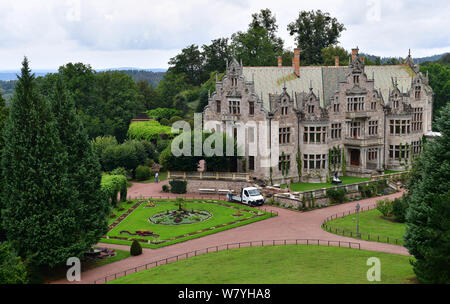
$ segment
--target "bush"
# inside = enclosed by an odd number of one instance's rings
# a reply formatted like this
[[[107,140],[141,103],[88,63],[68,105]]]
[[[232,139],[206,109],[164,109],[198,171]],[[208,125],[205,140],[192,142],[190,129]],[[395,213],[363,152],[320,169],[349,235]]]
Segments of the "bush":
[[[384,193],[384,190],[388,187],[387,182],[388,181],[384,178],[382,179],[377,181],[376,184],[376,188],[377,194],[381,195],[382,194]]]
[[[393,208],[393,204],[391,200],[387,198],[383,200],[379,200],[376,202],[377,208],[377,210],[380,211],[383,215],[383,216],[387,217],[392,215]]]
[[[167,185],[163,185],[162,187],[162,191],[166,193],[168,193],[170,190],[168,186]]]
[[[361,194],[362,197],[365,198],[369,198],[375,196],[377,192],[377,186],[374,184],[370,184],[366,185],[362,185],[358,186],[358,189]]]
[[[172,194],[173,193],[178,194],[182,194],[186,193],[187,182],[182,180],[173,180],[169,182]]]
[[[396,220],[403,223],[406,219],[406,212],[408,208],[408,203],[406,199],[402,197],[403,198],[396,198],[392,203],[392,214],[395,216]]]
[[[184,119],[179,116],[174,116],[170,118],[169,123],[171,125],[177,121],[183,120]]]
[[[115,169],[110,172],[111,175],[119,175],[128,176],[128,173],[126,169],[122,167],[119,167]]]
[[[326,192],[326,197],[330,199],[331,203],[338,204],[340,204],[344,202],[346,197],[346,194],[347,192],[345,188],[341,188],[339,189],[328,189]]]
[[[141,165],[136,168],[136,179],[140,181],[149,179],[151,175],[151,171],[149,167]]]
[[[140,244],[137,240],[133,240],[132,244],[130,248],[130,254],[133,256],[137,256],[141,254],[142,254],[142,248]]]
[[[168,122],[170,121],[165,118],[163,118],[160,120],[160,124],[163,126],[169,126],[170,123]]]

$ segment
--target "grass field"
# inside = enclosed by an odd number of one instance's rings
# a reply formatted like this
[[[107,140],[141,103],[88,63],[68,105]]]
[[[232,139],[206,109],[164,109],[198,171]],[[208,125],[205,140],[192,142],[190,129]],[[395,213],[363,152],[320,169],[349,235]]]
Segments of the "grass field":
[[[297,192],[315,190],[323,188],[327,188],[337,186],[330,183],[310,183],[301,182],[297,183],[294,183],[290,184],[290,190],[293,191]],[[370,181],[370,178],[362,178],[356,177],[344,176],[339,178],[341,179],[343,185],[357,183],[368,181]],[[286,185],[282,185],[282,188],[286,188]]]
[[[126,237],[130,240],[123,240],[110,238],[100,240],[104,242],[118,244],[130,245],[133,238],[143,239],[153,241],[166,241],[159,244],[140,243],[143,247],[156,248],[225,230],[268,218],[272,214],[238,204],[219,201],[226,206],[208,202],[201,202],[193,200],[186,200],[186,210],[204,210],[209,212],[213,215],[205,221],[191,224],[171,225],[155,224],[147,220],[154,215],[169,210],[176,210],[178,207],[173,200],[155,200],[156,207],[145,208],[145,202],[137,208],[117,226],[108,232],[107,236]],[[149,230],[158,235],[159,238],[152,237],[132,236],[125,234],[120,234],[121,231],[128,231],[132,233],[139,230]],[[241,211],[242,215],[238,216],[233,215],[238,211],[237,208]],[[125,206],[131,207],[136,201],[131,204],[122,204]],[[255,217],[256,214],[248,211],[259,212],[260,215]],[[126,210],[116,214],[118,216]],[[233,223],[238,220],[243,220],[239,222]],[[110,222],[114,221],[111,218]]]
[[[402,245],[403,241],[402,239],[405,232],[405,225],[406,224],[392,221],[392,220],[383,218],[381,213],[376,208],[365,212],[360,212],[359,217],[359,230],[362,239],[368,240],[369,238],[368,234],[370,234],[370,241],[377,241],[377,235],[381,236],[379,242],[387,242],[389,236],[389,243],[395,243],[394,239],[398,239],[397,244]],[[356,214],[352,214],[341,218],[334,219],[326,223],[328,226],[342,230],[352,231],[354,236],[356,229]],[[345,236],[350,236],[350,234],[346,232]],[[334,232],[332,229],[330,232]],[[338,234],[342,234],[340,231]]]
[[[305,245],[284,245],[271,247],[250,247],[201,255],[125,276],[110,282],[112,284],[237,284],[357,284],[367,284],[371,283],[392,284],[415,283],[415,276],[409,261],[412,257],[375,252],[345,248]],[[366,265],[369,257],[376,257],[380,259],[381,265],[381,282],[368,282],[366,274],[370,267]]]

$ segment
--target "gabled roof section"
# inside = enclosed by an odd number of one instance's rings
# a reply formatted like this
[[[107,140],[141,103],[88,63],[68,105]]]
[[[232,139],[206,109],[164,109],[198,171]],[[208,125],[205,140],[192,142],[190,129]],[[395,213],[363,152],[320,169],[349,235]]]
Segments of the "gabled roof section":
[[[243,75],[247,81],[254,80],[254,84],[255,94],[262,99],[265,108],[269,110],[269,94],[281,94],[285,85],[286,91],[295,93],[308,92],[311,85],[315,94],[319,93],[320,103],[322,107],[329,103],[330,98],[334,95],[338,87],[338,82],[345,82],[349,71],[347,66],[304,66],[300,67],[300,78],[295,75],[292,67],[243,67]],[[364,71],[369,80],[375,79],[374,85],[375,89],[379,89],[385,102],[387,102],[389,95],[389,91],[393,89],[393,84],[392,79],[395,78],[401,91],[406,92],[410,89],[412,79],[416,74],[409,65],[369,66],[365,65]]]

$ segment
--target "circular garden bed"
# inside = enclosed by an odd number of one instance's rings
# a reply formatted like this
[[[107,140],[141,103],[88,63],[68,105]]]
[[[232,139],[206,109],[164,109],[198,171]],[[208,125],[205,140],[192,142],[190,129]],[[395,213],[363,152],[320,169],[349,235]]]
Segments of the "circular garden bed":
[[[168,211],[156,214],[149,218],[150,223],[165,225],[177,225],[197,223],[202,222],[210,218],[213,215],[209,212],[204,210],[171,210],[173,211]]]

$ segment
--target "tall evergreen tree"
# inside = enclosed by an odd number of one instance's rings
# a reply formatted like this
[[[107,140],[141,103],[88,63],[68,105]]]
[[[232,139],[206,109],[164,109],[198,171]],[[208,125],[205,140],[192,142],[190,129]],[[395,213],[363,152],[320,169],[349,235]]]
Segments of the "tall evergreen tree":
[[[31,74],[27,58],[25,58],[12,100],[9,117],[4,129],[4,145],[2,157],[3,176],[2,207],[2,222],[6,235],[20,256],[32,259],[33,264],[51,267],[64,262],[68,257],[80,255],[81,248],[77,241],[79,237],[76,209],[73,205],[76,197],[71,189],[68,174],[68,156],[65,148],[61,143],[55,119],[52,113],[49,102],[36,90],[34,74]]]
[[[405,246],[416,259],[413,263],[415,273],[420,281],[424,283],[450,283],[450,103],[442,111],[437,123],[442,133],[442,137],[428,141],[422,154],[416,161],[411,172],[411,179],[407,186],[409,192],[407,197],[409,205],[406,218]]]
[[[101,172],[99,160],[88,138],[87,133],[82,124],[81,120],[76,113],[73,100],[63,85],[61,78],[59,77],[52,93],[50,97],[52,110],[55,116],[57,123],[57,127],[62,145],[68,153],[67,164],[69,174],[69,183],[75,197],[73,205],[75,209],[78,226],[77,234],[78,238],[76,241],[80,252],[88,250],[94,244],[107,232],[108,223],[109,205],[107,198],[101,191]]]

